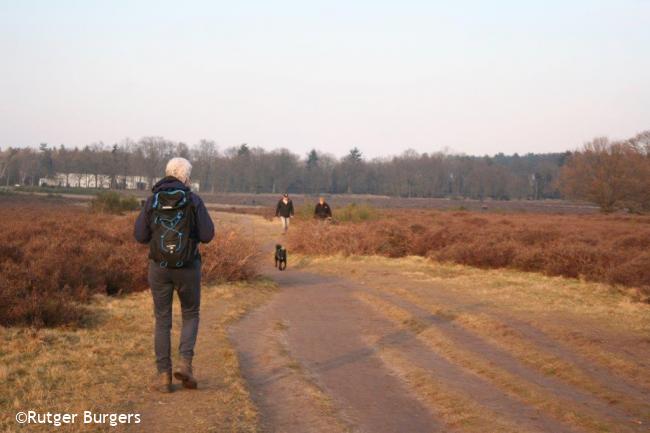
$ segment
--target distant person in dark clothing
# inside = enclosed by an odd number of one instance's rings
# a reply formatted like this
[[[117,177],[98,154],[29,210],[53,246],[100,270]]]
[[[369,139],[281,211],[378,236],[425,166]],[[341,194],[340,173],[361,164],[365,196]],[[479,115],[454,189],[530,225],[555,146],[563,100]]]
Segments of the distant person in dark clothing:
[[[282,223],[283,229],[283,233],[286,233],[288,231],[289,223],[290,218],[294,216],[294,209],[292,200],[291,200],[286,192],[278,203],[276,207],[276,217],[279,217]]]
[[[155,323],[154,345],[158,373],[150,388],[162,392],[170,392],[172,388],[171,333],[172,321],[172,305],[174,289],[178,292],[182,315],[182,327],[179,346],[180,364],[174,372],[174,377],[182,382],[184,387],[193,389],[198,386],[192,372],[192,362],[198,330],[201,286],[201,259],[198,244],[210,242],[214,236],[214,224],[201,198],[190,191],[190,175],[192,167],[189,161],[183,158],[173,158],[167,164],[164,178],[157,182],[152,189],[153,195],[147,199],[135,223],[134,236],[137,241],[150,246],[148,278],[154,303]],[[172,212],[176,218],[167,219],[165,212]],[[178,256],[183,258],[170,260]]]
[[[328,220],[332,218],[332,212],[329,203],[325,202],[324,197],[319,197],[319,203],[315,207],[314,214],[314,218],[321,220]]]

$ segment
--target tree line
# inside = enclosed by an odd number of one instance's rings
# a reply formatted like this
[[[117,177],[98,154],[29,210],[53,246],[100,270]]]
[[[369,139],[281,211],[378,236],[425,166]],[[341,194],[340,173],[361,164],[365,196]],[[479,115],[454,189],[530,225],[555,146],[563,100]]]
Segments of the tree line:
[[[605,138],[596,139],[574,152],[517,155],[471,156],[440,152],[424,153],[408,150],[397,156],[367,159],[357,147],[341,158],[314,149],[305,155],[298,155],[286,149],[267,150],[245,144],[220,149],[212,140],[202,140],[193,146],[159,137],[145,137],[137,141],[126,139],[112,145],[99,142],[81,148],[55,147],[43,143],[37,148],[7,148],[0,151],[0,185],[38,185],[39,179],[59,173],[80,173],[116,179],[120,176],[143,176],[150,179],[161,177],[167,160],[174,156],[187,157],[193,164],[192,181],[200,184],[201,192],[212,192],[338,194],[344,193],[384,195],[404,197],[463,197],[477,199],[530,199],[569,198],[592,201],[609,210],[620,208],[648,210],[649,173],[648,131],[624,141],[611,142]],[[111,183],[114,188],[121,188],[117,181]]]
[[[568,198],[578,199],[592,202],[598,204],[602,210],[607,212],[623,209],[634,212],[650,212],[650,131],[645,131],[627,140],[611,141],[605,137],[597,138],[585,144],[579,152],[575,152],[563,167],[559,181],[563,195]]]

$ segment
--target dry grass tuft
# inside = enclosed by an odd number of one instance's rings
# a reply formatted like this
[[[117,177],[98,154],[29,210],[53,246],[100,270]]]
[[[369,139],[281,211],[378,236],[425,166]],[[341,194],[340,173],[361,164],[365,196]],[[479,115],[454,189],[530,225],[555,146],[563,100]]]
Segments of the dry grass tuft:
[[[218,230],[212,243],[202,246],[203,278],[206,283],[241,281],[255,278],[258,274],[259,247],[257,243],[252,241],[250,237],[246,236],[237,229],[231,228],[224,230]]]
[[[434,326],[429,326],[424,330],[418,330],[415,337],[451,363],[461,366],[476,376],[487,380],[512,397],[539,410],[547,413],[558,420],[588,431],[615,431],[612,425],[598,418],[595,411],[565,398],[561,398],[554,392],[537,383],[528,380],[510,371],[504,366],[497,365],[486,359],[480,354],[460,345],[443,331]],[[373,295],[363,294],[357,294],[357,298],[380,314],[403,328],[413,331],[411,324],[419,320],[404,309]],[[620,429],[620,431],[630,431],[630,429]]]
[[[486,426],[490,426],[491,431],[503,433],[519,433],[531,431],[516,425],[507,418],[488,409],[471,397],[464,394],[436,377],[435,373],[418,367],[411,362],[398,350],[383,346],[377,353],[384,364],[402,378],[415,391],[417,398],[438,415],[452,429],[456,429],[469,433],[484,433]]]

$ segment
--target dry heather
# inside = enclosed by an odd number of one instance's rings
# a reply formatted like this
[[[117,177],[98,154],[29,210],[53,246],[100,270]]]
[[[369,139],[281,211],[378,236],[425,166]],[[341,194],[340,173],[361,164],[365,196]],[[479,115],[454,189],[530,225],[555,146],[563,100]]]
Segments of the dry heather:
[[[633,288],[642,297],[650,296],[650,217],[641,216],[494,214],[467,212],[386,211],[379,221],[356,223],[323,224],[316,222],[305,222],[294,226],[289,237],[291,251],[316,255],[342,254],[347,255],[378,255],[392,257],[415,255],[484,268],[509,268],[610,283]]]
[[[96,293],[119,294],[144,290],[148,287],[146,277],[147,247],[135,243],[132,233],[135,213],[123,216],[92,213],[81,207],[53,202],[15,199],[11,204],[0,209],[0,214],[4,227],[0,234],[0,325],[56,326],[66,324],[84,324],[85,303]],[[202,253],[205,259],[204,278],[205,282],[236,281],[253,277],[256,272],[256,245],[232,230],[218,232],[215,242],[202,246]]]

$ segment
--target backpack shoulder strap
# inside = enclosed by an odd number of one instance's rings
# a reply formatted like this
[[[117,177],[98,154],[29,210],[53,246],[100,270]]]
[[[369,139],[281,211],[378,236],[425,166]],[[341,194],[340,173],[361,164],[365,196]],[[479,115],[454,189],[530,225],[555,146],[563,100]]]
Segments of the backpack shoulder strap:
[[[157,192],[153,194],[151,202],[151,209],[155,209],[157,207],[158,203],[159,196],[159,192]]]

